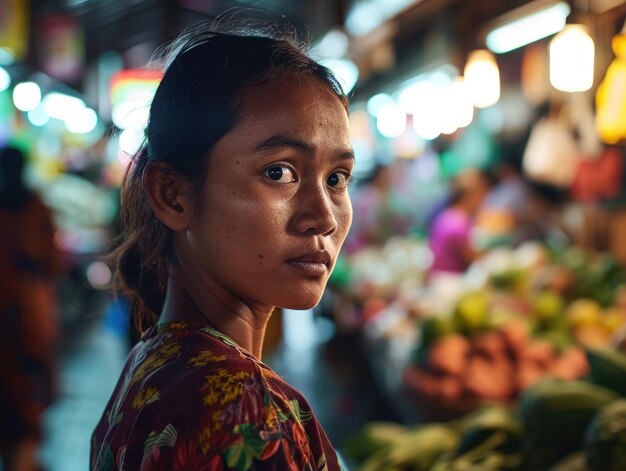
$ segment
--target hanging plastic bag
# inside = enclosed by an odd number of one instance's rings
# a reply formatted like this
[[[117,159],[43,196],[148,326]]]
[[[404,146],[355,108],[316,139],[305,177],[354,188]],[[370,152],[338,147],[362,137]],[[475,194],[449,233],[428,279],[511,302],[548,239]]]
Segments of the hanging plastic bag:
[[[523,169],[530,179],[540,182],[566,188],[573,182],[579,157],[576,143],[569,129],[561,119],[555,118],[543,118],[532,129],[523,157]]]

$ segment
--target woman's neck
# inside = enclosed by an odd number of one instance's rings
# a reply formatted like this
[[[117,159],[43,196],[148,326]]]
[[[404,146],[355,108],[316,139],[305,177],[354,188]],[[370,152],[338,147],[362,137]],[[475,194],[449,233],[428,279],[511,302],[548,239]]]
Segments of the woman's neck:
[[[258,359],[262,359],[262,349],[266,326],[274,307],[263,305],[255,306],[240,299],[209,280],[189,276],[184,270],[172,266],[170,273],[164,306],[160,316],[160,321],[181,321],[193,324],[206,325],[212,327],[229,337],[241,347],[253,354]]]

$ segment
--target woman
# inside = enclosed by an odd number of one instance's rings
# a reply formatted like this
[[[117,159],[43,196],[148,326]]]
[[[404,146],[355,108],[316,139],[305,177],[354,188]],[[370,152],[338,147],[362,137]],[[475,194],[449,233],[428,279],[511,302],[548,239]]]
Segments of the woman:
[[[449,205],[435,218],[429,233],[429,244],[434,256],[429,275],[442,272],[451,273],[463,273],[478,256],[479,254],[471,242],[471,234],[474,224],[474,219],[490,189],[490,180],[485,172],[473,169],[464,171],[455,177],[452,186]]]
[[[24,175],[25,157],[18,148],[5,147],[0,150],[0,321],[0,331],[0,459],[6,471],[38,469],[37,454],[42,437],[42,420],[45,410],[53,400],[55,389],[59,331],[56,303],[55,280],[61,269],[61,255],[54,242],[55,230],[51,211],[36,194],[25,186]]]
[[[261,362],[264,331],[274,306],[307,310],[318,303],[350,226],[352,212],[347,190],[354,159],[349,137],[346,97],[330,72],[306,56],[302,49],[287,39],[213,33],[205,29],[180,38],[152,102],[145,149],[140,151],[128,173],[121,202],[126,238],[118,250],[118,271],[131,296],[136,325],[147,329],[129,356],[117,386],[92,439],[91,469],[206,469],[339,470],[338,459],[328,439],[304,398]]]

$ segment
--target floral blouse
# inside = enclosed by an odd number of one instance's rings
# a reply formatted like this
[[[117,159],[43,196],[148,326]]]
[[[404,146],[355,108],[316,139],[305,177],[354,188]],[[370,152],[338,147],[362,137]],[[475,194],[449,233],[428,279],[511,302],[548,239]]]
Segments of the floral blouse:
[[[211,328],[192,326],[178,321],[158,325],[148,330],[139,344],[131,351],[116,388],[92,437],[91,448],[91,470],[194,470],[198,471],[239,470],[340,470],[336,453],[304,397],[259,360],[239,347],[229,338]]]

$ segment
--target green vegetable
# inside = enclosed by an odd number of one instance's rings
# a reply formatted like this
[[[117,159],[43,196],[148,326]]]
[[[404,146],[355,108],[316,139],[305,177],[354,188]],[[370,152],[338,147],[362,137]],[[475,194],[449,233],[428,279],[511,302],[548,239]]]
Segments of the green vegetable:
[[[588,464],[593,471],[626,471],[626,399],[620,399],[602,408],[593,419],[586,433],[584,449]]]
[[[522,448],[523,431],[519,420],[507,409],[503,406],[487,406],[476,411],[464,417],[461,421],[460,426],[460,430],[462,437],[456,452],[457,457],[469,452],[478,447],[495,435],[499,436],[498,444],[490,451],[496,451],[510,454],[519,453]]]
[[[587,465],[585,457],[582,452],[578,452],[569,456],[552,466],[549,471],[591,471]]]
[[[356,462],[361,462],[379,451],[387,448],[400,441],[407,434],[409,429],[405,426],[399,424],[386,422],[373,422],[368,424],[349,437],[344,446],[344,450],[349,457]]]
[[[442,424],[425,424],[406,434],[401,440],[386,448],[380,450],[364,462],[360,469],[362,471],[381,471],[396,470],[429,471],[439,457],[454,450],[458,443],[458,435],[452,428]]]
[[[591,379],[594,383],[610,389],[618,393],[623,396],[626,396],[626,355],[607,348],[588,348],[586,354],[590,369],[590,375]]]
[[[584,381],[564,381],[552,378],[547,378],[528,389],[521,399],[519,409],[523,426],[526,432],[525,443],[525,458],[524,469],[530,471],[543,471],[568,454],[578,450],[582,443],[587,427],[598,410],[618,398],[614,392]]]

